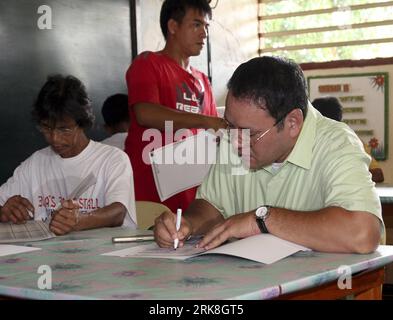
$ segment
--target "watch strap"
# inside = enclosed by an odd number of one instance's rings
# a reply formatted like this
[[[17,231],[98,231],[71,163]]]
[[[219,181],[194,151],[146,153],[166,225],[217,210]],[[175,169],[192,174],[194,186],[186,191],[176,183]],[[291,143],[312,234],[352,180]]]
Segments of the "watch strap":
[[[263,233],[269,233],[269,231],[268,231],[265,223],[263,219],[257,218],[256,221],[259,228],[262,234]]]
[[[269,232],[266,226],[265,222],[268,217],[270,213],[270,210],[271,206],[265,205],[267,206],[263,206],[268,210],[266,213],[263,217],[260,217],[256,216],[256,221],[259,228],[262,234],[263,233],[269,233]]]

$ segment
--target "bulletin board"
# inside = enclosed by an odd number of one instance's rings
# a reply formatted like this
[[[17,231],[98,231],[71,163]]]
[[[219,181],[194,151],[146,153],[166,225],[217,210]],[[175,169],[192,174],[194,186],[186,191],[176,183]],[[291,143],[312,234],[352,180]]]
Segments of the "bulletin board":
[[[310,102],[317,98],[327,96],[333,96],[338,98],[343,107],[343,117],[342,121],[352,128],[359,137],[369,148],[373,157],[378,160],[386,160],[388,152],[388,73],[367,73],[363,74],[336,75],[308,77],[308,83]]]

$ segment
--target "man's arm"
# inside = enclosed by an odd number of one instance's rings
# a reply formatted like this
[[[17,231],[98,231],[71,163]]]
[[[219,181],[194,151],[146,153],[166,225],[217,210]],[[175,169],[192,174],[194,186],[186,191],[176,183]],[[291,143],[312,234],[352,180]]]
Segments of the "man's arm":
[[[270,213],[265,222],[267,228],[270,233],[280,238],[300,244],[316,251],[329,252],[356,253],[369,253],[375,250],[379,243],[380,239],[380,220],[375,216],[367,212],[350,211],[337,207],[329,207],[317,211],[301,212],[278,208],[271,208]],[[255,219],[255,210],[249,212],[236,215],[231,217],[208,233],[200,243],[200,246],[205,248],[210,249],[219,245],[231,237],[242,238],[261,233],[260,232]]]
[[[116,202],[102,208],[96,209],[98,210],[93,211],[86,215],[81,215],[79,223],[77,230],[84,230],[96,228],[109,227],[117,227],[122,225],[126,214],[127,214],[127,210],[123,204]]]
[[[133,107],[138,124],[145,127],[155,128],[161,130],[165,130],[165,121],[173,121],[173,126],[174,130],[186,128],[192,128],[213,129],[216,131],[221,128],[227,128],[227,123],[223,118],[179,111],[156,104],[146,103],[136,103]]]
[[[212,205],[208,201],[201,199],[195,199],[190,205],[187,211],[185,212],[184,217],[187,219],[191,226],[191,234],[196,235],[203,235],[209,231],[213,226],[224,221],[225,220],[221,213]]]
[[[31,156],[22,162],[14,171],[13,176],[0,186],[0,202],[2,205],[0,208],[0,222],[10,222],[18,224],[23,223],[28,220],[34,218],[35,209],[33,205],[33,201],[30,195],[31,193],[31,189],[34,166],[34,156]]]
[[[34,213],[34,208],[29,200],[19,195],[16,195],[11,197],[5,202],[3,206],[0,206],[0,222],[11,222],[17,224],[23,223],[28,220],[33,218],[29,215]]]
[[[373,168],[375,169],[370,168],[369,170],[372,176],[372,181],[377,182],[375,183],[380,183],[384,181],[384,177],[383,172],[381,168]]]
[[[284,239],[298,243],[317,251],[332,252],[342,252],[369,253],[375,250],[379,243],[381,226],[379,219],[371,213],[356,211],[348,211],[342,208],[336,207],[329,207],[316,212],[304,213],[300,213],[283,209],[273,209],[271,214],[266,223],[268,230],[273,234]]]
[[[155,221],[154,232],[155,240],[160,247],[172,247],[173,245],[174,239],[178,238],[180,247],[184,245],[184,242],[191,234],[196,235],[202,235],[209,231],[213,226],[224,221],[223,217],[219,211],[207,201],[200,199],[196,199],[191,204],[185,213],[182,217],[181,226],[178,232],[176,230],[176,215],[171,212],[167,211],[160,215]]]
[[[121,226],[124,218],[127,211],[123,204],[117,202],[90,212],[85,214],[80,214],[78,204],[71,201],[70,199],[62,203],[62,208],[54,215],[49,228],[57,235],[63,235],[73,231],[79,231],[97,228]]]

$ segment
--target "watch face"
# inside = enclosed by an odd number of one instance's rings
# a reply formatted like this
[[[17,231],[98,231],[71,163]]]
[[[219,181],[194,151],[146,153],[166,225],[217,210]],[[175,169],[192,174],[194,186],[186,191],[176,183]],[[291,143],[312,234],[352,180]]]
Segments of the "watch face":
[[[260,218],[264,216],[265,214],[266,216],[267,211],[268,211],[266,207],[264,206],[260,207],[256,210],[256,216]]]

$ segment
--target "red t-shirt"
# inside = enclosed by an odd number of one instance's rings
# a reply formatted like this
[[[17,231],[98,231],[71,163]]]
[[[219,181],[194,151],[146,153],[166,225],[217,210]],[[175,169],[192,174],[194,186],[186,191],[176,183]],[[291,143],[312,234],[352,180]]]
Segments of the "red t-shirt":
[[[217,116],[216,106],[209,81],[206,75],[191,67],[191,74],[180,67],[176,61],[160,53],[144,52],[137,56],[126,73],[129,99],[131,124],[125,144],[125,152],[129,155],[134,172],[135,194],[135,199],[148,201],[161,202],[157,193],[147,151],[151,149],[143,149],[149,144],[151,148],[152,135],[148,134],[148,141],[142,141],[143,133],[148,130],[145,134],[156,131],[158,134],[158,129],[151,129],[138,125],[132,105],[139,103],[149,103],[158,104],[181,111],[213,116]],[[191,188],[175,195],[163,202],[167,206],[174,212],[179,208],[187,209],[189,205],[195,198],[196,188]],[[161,133],[162,139],[160,139],[158,147],[172,142]],[[197,129],[191,129],[192,133],[196,135]]]

